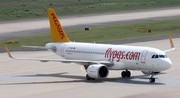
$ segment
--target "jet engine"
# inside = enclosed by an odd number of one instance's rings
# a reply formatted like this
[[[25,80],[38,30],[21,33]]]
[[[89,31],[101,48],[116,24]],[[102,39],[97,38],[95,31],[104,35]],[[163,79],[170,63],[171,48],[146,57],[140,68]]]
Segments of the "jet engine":
[[[152,72],[153,71],[142,71],[143,74],[148,75],[152,74]],[[154,74],[158,74],[162,72],[160,72],[153,72]]]
[[[107,77],[109,73],[109,69],[104,65],[100,64],[92,64],[94,65],[90,65],[87,69],[87,73],[89,77],[97,79],[102,79]]]

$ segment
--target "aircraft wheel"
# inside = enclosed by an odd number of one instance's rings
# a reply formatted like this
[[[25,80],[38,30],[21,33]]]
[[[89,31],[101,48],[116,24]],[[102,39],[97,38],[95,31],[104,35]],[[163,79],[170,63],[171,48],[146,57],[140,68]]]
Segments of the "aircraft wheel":
[[[86,75],[86,80],[91,80],[91,79],[88,75],[87,73]]]
[[[121,75],[124,79],[127,75],[126,71],[122,71]]]
[[[154,83],[155,82],[155,78],[150,78],[149,81],[150,83]]]
[[[91,80],[95,80],[95,78],[91,78]]]
[[[127,77],[131,77],[131,72],[130,71],[126,71],[126,75]]]
[[[86,74],[86,80],[95,80],[95,78],[92,78],[87,75],[89,74]]]

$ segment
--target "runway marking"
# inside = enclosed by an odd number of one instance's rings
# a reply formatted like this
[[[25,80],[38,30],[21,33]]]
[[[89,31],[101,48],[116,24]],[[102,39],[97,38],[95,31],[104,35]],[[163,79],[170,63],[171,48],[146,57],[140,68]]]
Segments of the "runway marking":
[[[18,69],[14,69],[4,68],[0,68],[0,70],[5,71],[5,70],[8,71],[6,70],[12,71],[16,71]]]
[[[16,73],[24,72],[29,71],[38,70],[50,68],[59,67],[59,65],[57,66],[50,66],[38,68],[28,69],[23,69],[18,71],[18,70],[14,72],[1,73],[0,74],[0,75],[4,75]]]
[[[86,69],[85,71],[84,66],[81,66],[80,69],[81,71],[86,72]]]

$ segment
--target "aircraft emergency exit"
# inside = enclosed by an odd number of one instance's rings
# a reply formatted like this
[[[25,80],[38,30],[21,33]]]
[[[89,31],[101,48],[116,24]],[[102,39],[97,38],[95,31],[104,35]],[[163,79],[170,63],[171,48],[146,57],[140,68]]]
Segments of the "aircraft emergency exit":
[[[50,24],[50,28],[52,36],[52,41],[51,43],[47,43],[44,48],[45,48],[64,58],[65,59],[54,59],[32,58],[16,58],[11,55],[6,45],[8,43],[4,43],[4,47],[7,53],[11,58],[19,60],[32,60],[46,62],[50,61],[66,63],[77,63],[83,65],[87,73],[86,76],[87,81],[88,80],[101,79],[107,78],[108,74],[109,74],[109,70],[123,70],[121,74],[122,77],[125,78],[131,77],[131,72],[128,70],[134,70],[141,71],[145,74],[149,74],[150,76],[149,81],[151,82],[155,82],[155,78],[152,76],[156,73],[167,70],[168,69],[172,66],[172,62],[171,61],[168,57],[165,52],[171,51],[175,49],[171,37],[169,37],[170,41],[171,48],[167,50],[162,50],[155,48],[149,47],[131,46],[119,45],[99,44],[93,43],[89,43],[71,42],[68,38],[62,26],[61,25],[55,12],[53,9],[49,8],[48,11],[48,15]]]

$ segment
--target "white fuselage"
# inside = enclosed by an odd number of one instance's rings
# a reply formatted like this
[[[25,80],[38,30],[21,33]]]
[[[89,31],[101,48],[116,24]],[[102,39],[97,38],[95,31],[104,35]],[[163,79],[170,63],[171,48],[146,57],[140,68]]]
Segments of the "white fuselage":
[[[171,61],[170,60],[163,51],[160,50],[155,48],[147,47],[132,46],[116,45],[101,44],[85,43],[70,42],[66,43],[50,43],[46,44],[46,47],[58,55],[66,59],[75,60],[103,61],[109,61],[114,63],[114,65],[109,67],[107,67],[111,70],[132,70],[151,71],[155,71],[153,72],[159,71],[163,71],[169,69],[172,65]]]

